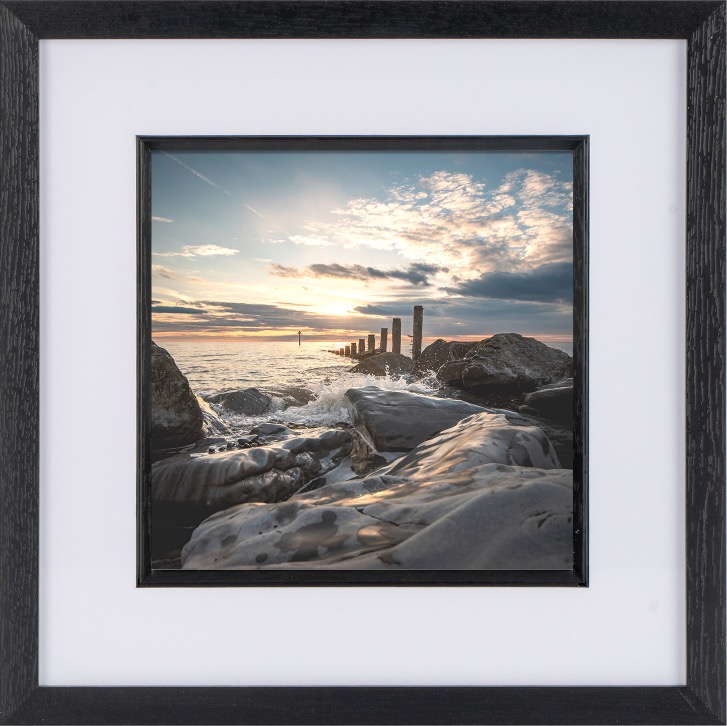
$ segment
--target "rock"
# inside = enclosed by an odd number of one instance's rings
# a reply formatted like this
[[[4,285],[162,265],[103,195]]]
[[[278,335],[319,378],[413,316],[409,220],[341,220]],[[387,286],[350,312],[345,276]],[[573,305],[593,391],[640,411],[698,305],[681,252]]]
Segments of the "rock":
[[[268,411],[272,403],[272,397],[260,391],[256,388],[246,388],[205,396],[205,401],[220,405],[230,412],[242,415],[260,415]]]
[[[541,387],[525,396],[525,403],[521,410],[526,407],[533,410],[536,414],[571,428],[573,424],[573,379],[570,378],[562,381]]]
[[[215,438],[219,434],[229,434],[230,430],[228,426],[216,412],[211,407],[206,401],[199,396],[196,396],[197,402],[201,410],[204,422],[204,429],[208,438]]]
[[[344,396],[353,422],[357,430],[375,451],[409,451],[426,439],[450,427],[470,415],[483,411],[482,407],[461,401],[434,397],[403,391],[385,390],[375,386],[348,389]]]
[[[212,454],[213,453],[215,452],[215,448],[211,446],[211,447],[208,448],[208,453]]]
[[[250,435],[266,436],[283,433],[289,430],[286,426],[278,424],[265,423],[253,427],[250,431]]]
[[[259,436],[255,435],[249,436],[243,436],[237,439],[237,444],[241,447],[250,447],[259,440]]]
[[[203,415],[195,395],[192,391],[186,378],[179,370],[170,354],[164,349],[151,342],[151,420],[150,445],[153,453],[172,451],[197,444],[205,437]]]
[[[331,457],[348,455],[344,445],[350,442],[350,434],[343,430],[335,430],[336,437],[313,437],[296,439],[295,452],[282,444],[230,450],[220,448],[216,457],[194,454],[181,454],[156,463],[152,466],[151,477],[152,500],[157,504],[196,506],[213,510],[248,501],[274,502],[288,497],[313,475],[318,474],[325,464],[330,469],[332,464]]]
[[[453,360],[462,359],[469,350],[477,344],[477,342],[446,341],[442,339],[437,339],[423,350],[421,354],[415,363],[414,370],[421,373],[428,372],[437,372],[442,365]]]
[[[556,468],[558,464],[546,437],[537,427],[512,425],[503,414],[480,413],[463,420],[434,439],[423,443],[388,469],[365,478],[327,484],[313,491],[298,494],[281,504],[244,504],[214,515],[197,527],[182,553],[183,569],[308,568],[355,569],[571,569],[573,564],[572,472]],[[529,461],[538,466],[515,464]]]
[[[411,372],[414,367],[414,362],[409,357],[391,352],[373,354],[362,360],[355,366],[351,370],[352,373],[361,373],[378,376],[393,375]]]
[[[550,347],[533,338],[528,338],[512,333],[496,335],[479,343],[468,351],[464,359],[444,364],[439,370],[437,376],[442,383],[458,385],[467,390],[499,393],[508,391],[517,392],[532,391],[543,384],[555,382],[572,375],[572,358],[562,351]]]

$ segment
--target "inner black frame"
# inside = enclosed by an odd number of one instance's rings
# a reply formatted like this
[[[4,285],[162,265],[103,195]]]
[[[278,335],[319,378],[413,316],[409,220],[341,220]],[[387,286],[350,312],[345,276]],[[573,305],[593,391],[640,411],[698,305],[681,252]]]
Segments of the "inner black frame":
[[[137,493],[137,586],[475,586],[479,585],[538,586],[587,586],[588,556],[587,548],[588,340],[588,136],[308,136],[290,137],[241,136],[237,137],[137,137],[138,200],[137,304],[138,308]],[[573,342],[574,377],[573,543],[574,565],[571,570],[336,570],[317,569],[203,570],[175,570],[153,569],[151,539],[152,518],[150,431],[151,411],[150,384],[152,325],[151,250],[151,155],[153,151],[294,151],[298,152],[389,151],[571,151],[573,168]]]
[[[4,407],[0,430],[0,722],[11,724],[605,724],[725,724],[725,324],[725,3],[721,0],[306,0],[0,0],[0,398]],[[39,268],[39,40],[56,38],[561,38],[682,39],[687,43],[686,326],[686,683],[663,687],[401,687],[385,684],[368,687],[177,688],[173,687],[47,687],[38,685],[38,596]]]

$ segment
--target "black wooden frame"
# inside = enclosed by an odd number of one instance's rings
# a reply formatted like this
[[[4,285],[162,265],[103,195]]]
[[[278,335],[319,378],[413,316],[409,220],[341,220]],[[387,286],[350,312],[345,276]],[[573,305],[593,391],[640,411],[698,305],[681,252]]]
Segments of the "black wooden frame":
[[[5,723],[130,724],[332,724],[336,723],[557,724],[670,724],[725,723],[725,94],[725,3],[708,0],[471,0],[264,0],[260,1],[110,0],[0,0],[0,402],[0,614],[0,719]],[[303,38],[677,38],[687,40],[687,197],[686,477],[687,684],[670,687],[555,687],[186,688],[38,687],[38,458],[28,454],[37,446],[39,402],[38,165],[38,42],[41,38],[130,38],[298,37]]]
[[[587,461],[588,457],[588,357],[587,334],[588,310],[588,202],[589,136],[443,136],[399,137],[353,136],[241,137],[137,137],[137,210],[138,215],[137,266],[137,433],[137,585],[142,586],[364,586],[586,586],[588,581]],[[570,570],[339,570],[304,569],[287,570],[161,570],[152,568],[151,543],[152,512],[150,436],[151,424],[151,342],[152,338],[151,239],[151,152],[162,151],[366,151],[425,151],[572,151],[573,178],[573,345],[574,377],[573,544],[574,564]]]

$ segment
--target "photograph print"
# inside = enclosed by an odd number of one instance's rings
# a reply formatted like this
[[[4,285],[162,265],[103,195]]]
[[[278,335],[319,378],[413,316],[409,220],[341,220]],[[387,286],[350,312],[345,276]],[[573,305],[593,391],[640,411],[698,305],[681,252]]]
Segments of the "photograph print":
[[[582,585],[584,496],[583,417],[585,344],[585,137],[241,138],[218,139],[141,139],[141,232],[142,394],[140,399],[142,528],[149,571],[237,571],[347,573],[406,573],[430,571],[489,574],[489,583],[526,571],[534,583],[560,576]]]

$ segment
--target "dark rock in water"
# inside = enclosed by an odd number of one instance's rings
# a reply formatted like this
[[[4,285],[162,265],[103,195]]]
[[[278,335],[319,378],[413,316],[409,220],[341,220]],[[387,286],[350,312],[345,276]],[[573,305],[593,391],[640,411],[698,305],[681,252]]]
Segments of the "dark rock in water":
[[[465,354],[473,347],[479,343],[475,342],[445,341],[444,339],[437,339],[423,350],[416,362],[414,368],[415,372],[437,372],[441,366],[448,362],[464,358]]]
[[[535,414],[557,422],[567,427],[573,427],[573,379],[571,378],[541,387],[525,396],[525,403],[520,410],[526,408],[534,410]]]
[[[297,494],[281,504],[240,505],[210,517],[195,530],[182,552],[183,569],[240,569],[261,567],[353,569],[571,569],[573,564],[572,472],[560,469],[546,436],[536,427],[514,425],[502,414],[481,413],[465,419],[433,439],[423,442],[388,471],[363,478],[327,484],[313,491]]]
[[[511,333],[496,335],[479,343],[468,351],[464,359],[444,364],[439,370],[437,376],[443,383],[461,386],[466,390],[499,392],[506,391],[524,392],[533,390],[539,386],[557,381],[572,375],[572,358],[562,351],[552,348],[534,339]]]
[[[281,433],[288,431],[286,426],[279,424],[264,423],[254,427],[250,431],[251,434],[266,436]]]
[[[205,401],[220,405],[230,412],[243,415],[258,415],[268,412],[272,402],[272,397],[260,391],[256,388],[247,388],[205,396]]]
[[[249,447],[256,443],[259,439],[259,435],[251,435],[249,436],[243,436],[237,439],[237,444],[241,447]]]
[[[212,454],[215,453],[215,448],[211,446],[211,447],[208,448],[208,453]]]
[[[152,342],[151,347],[151,424],[150,441],[152,452],[160,452],[179,449],[199,443],[205,436],[203,415],[195,395],[192,391],[186,378],[179,370],[170,354],[164,349]]]
[[[414,362],[409,357],[391,352],[373,354],[362,360],[350,370],[354,373],[361,373],[378,376],[385,376],[388,374],[399,374],[411,372],[414,367]]]
[[[466,417],[485,409],[462,401],[434,397],[403,391],[384,390],[375,386],[347,390],[345,397],[353,422],[360,434],[369,441],[375,451],[409,451],[426,439],[450,427]]]

